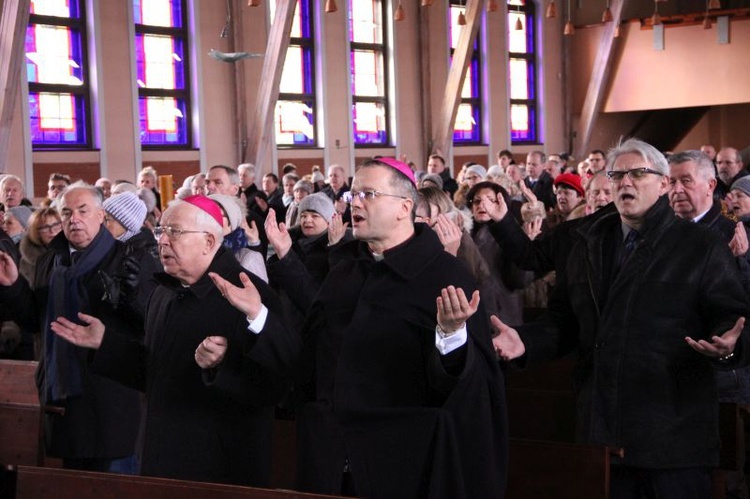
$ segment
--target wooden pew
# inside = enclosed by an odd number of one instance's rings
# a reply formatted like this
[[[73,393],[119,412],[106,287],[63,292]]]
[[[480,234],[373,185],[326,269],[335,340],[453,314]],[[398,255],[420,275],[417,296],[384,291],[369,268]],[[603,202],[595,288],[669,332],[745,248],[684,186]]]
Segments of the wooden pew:
[[[614,452],[622,452],[605,446],[515,439],[511,439],[509,450],[509,469],[506,499],[525,499],[529,498],[542,499],[608,499],[610,483],[610,459]]]
[[[11,465],[41,465],[42,454],[41,449],[41,430],[42,418],[35,380],[36,362],[0,360],[0,464]]]
[[[19,466],[16,472],[16,499],[35,499],[45,497],[60,499],[126,499],[137,498],[160,499],[183,499],[187,497],[191,499],[318,499],[334,497],[286,490],[275,490],[158,478],[77,471],[62,469]]]

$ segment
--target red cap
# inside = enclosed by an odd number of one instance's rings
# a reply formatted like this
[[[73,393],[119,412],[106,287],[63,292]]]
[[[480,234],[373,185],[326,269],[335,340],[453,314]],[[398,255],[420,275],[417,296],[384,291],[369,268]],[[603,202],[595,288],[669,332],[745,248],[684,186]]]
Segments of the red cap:
[[[223,226],[223,217],[221,209],[217,203],[208,197],[201,195],[192,195],[182,200],[197,207],[205,212],[215,219],[220,226]]]
[[[571,173],[562,173],[555,178],[554,183],[555,186],[562,184],[573,189],[578,192],[581,197],[585,196],[585,192],[582,186],[581,178],[579,175]]]
[[[413,170],[405,163],[395,159],[395,158],[379,157],[374,160],[389,166],[395,169],[403,174],[413,183],[416,188],[417,184]]]

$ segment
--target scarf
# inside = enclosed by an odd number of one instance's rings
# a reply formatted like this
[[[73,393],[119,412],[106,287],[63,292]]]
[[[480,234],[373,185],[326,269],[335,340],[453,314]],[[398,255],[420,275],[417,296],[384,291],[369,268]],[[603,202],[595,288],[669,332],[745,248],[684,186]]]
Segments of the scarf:
[[[247,238],[243,228],[239,227],[225,236],[224,235],[223,246],[228,249],[234,254],[238,252],[242,249],[248,246]]]
[[[103,225],[94,240],[84,249],[69,255],[66,251],[56,254],[49,284],[49,294],[46,313],[45,332],[45,358],[44,395],[46,399],[43,403],[55,402],[83,394],[82,349],[57,336],[50,328],[51,322],[61,316],[77,324],[82,324],[77,316],[78,312],[91,313],[92,305],[83,282],[85,277],[96,270],[100,263],[116,245],[115,240]]]

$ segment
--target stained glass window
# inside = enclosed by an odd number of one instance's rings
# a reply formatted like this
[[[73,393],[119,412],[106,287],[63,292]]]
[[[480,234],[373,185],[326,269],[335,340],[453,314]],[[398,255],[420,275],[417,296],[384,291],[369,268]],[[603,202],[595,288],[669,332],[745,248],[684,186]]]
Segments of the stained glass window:
[[[187,52],[187,36],[184,0],[133,0],[135,35],[136,81],[139,93],[139,131],[141,144],[145,147],[171,147],[185,148],[191,146],[190,121],[190,103]]]
[[[30,4],[30,16],[25,39],[25,60],[29,94],[29,110],[32,147],[36,149],[49,148],[81,148],[90,147],[89,87],[86,66],[85,17],[80,0],[32,0]]]
[[[352,96],[352,114],[355,145],[363,146],[372,145],[388,145],[390,141],[389,137],[388,120],[386,53],[383,6],[380,0],[349,0],[350,69],[351,73],[350,87]]]
[[[277,146],[298,147],[317,146],[316,129],[314,71],[314,48],[312,0],[298,0],[295,9],[290,40],[281,77],[278,100],[276,105],[274,121],[275,136]],[[275,2],[270,3],[271,18],[273,21],[275,12]]]
[[[534,2],[519,0],[508,0],[508,37],[509,55],[511,143],[515,144],[534,143],[538,142],[536,71],[535,9]]]
[[[473,48],[471,60],[464,79],[461,94],[461,100],[454,124],[453,141],[455,145],[466,144],[477,144],[481,142],[481,111],[480,62],[479,37],[478,35]],[[465,9],[465,3],[458,0],[451,0],[449,9],[450,13],[450,47],[451,59],[457,45],[461,31],[464,27],[458,24],[458,17]]]

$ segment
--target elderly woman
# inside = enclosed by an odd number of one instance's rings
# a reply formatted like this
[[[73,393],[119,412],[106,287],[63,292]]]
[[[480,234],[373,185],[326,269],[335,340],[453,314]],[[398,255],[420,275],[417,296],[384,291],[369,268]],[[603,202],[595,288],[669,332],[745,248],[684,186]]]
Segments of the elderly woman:
[[[26,206],[20,205],[6,210],[2,225],[3,230],[10,236],[14,243],[18,246],[23,236],[27,231],[30,217],[32,213],[31,209]]]
[[[240,199],[233,196],[218,194],[213,194],[208,197],[218,204],[221,209],[223,217],[223,229],[224,237],[223,246],[232,252],[242,266],[268,283],[268,277],[263,255],[254,249],[260,249],[258,232],[252,233],[251,241],[247,238],[249,230],[246,223],[244,205]]]

